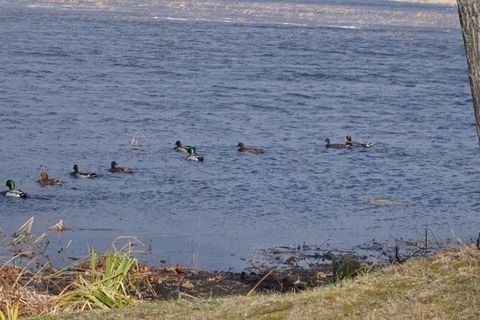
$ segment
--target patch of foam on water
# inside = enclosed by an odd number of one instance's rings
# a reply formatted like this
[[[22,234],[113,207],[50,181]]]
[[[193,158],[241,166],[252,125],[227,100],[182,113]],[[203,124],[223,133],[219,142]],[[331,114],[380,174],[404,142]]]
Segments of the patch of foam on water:
[[[359,29],[361,28],[357,26],[347,25],[343,25],[339,26],[330,26],[332,27],[344,29]]]
[[[163,19],[171,21],[189,21],[192,19],[187,18],[171,17],[166,17]],[[155,19],[162,19],[159,17],[155,17]]]
[[[280,23],[283,25],[292,26],[304,27],[308,26],[306,24],[294,23],[282,22],[284,23]]]

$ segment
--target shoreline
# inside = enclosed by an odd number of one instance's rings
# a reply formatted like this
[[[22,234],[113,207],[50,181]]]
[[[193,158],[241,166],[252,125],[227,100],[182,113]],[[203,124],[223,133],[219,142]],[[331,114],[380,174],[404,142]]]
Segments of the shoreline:
[[[442,5],[457,6],[457,1],[455,0],[394,0],[395,2],[414,3],[429,4],[438,5]]]
[[[283,294],[307,292],[311,290],[320,290],[352,278],[360,277],[373,271],[374,273],[406,263],[431,259],[433,255],[440,255],[450,251],[457,252],[459,247],[434,247],[430,241],[424,243],[420,240],[408,247],[406,242],[400,244],[403,250],[398,249],[398,245],[388,253],[390,262],[368,262],[365,257],[348,254],[328,253],[317,257],[317,263],[304,267],[300,266],[300,256],[293,256],[282,262],[283,267],[271,265],[255,272],[213,272],[194,270],[180,265],[161,267],[154,267],[139,263],[137,259],[132,257],[130,249],[125,252],[115,250],[100,256],[92,250],[87,257],[65,269],[60,270],[53,268],[48,260],[34,268],[22,269],[38,259],[35,255],[14,257],[0,266],[0,310],[4,311],[21,300],[20,315],[34,317],[55,314],[62,318],[79,307],[65,310],[57,306],[57,302],[79,285],[79,279],[83,278],[87,281],[95,281],[96,277],[106,272],[109,258],[116,260],[126,258],[132,263],[124,293],[129,304],[148,303],[164,303],[186,299],[190,301],[199,301],[215,299],[229,299],[236,296],[244,297],[253,294]]]

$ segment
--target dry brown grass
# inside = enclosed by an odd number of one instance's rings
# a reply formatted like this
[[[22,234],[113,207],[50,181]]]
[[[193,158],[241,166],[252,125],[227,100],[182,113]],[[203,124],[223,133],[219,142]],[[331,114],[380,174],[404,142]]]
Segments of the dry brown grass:
[[[19,315],[22,316],[42,315],[52,312],[53,303],[53,297],[46,295],[39,294],[34,290],[28,286],[29,281],[34,276],[27,276],[22,269],[5,266],[0,269],[0,311],[6,313],[6,311],[16,305],[19,305]],[[24,279],[29,278],[29,280]]]

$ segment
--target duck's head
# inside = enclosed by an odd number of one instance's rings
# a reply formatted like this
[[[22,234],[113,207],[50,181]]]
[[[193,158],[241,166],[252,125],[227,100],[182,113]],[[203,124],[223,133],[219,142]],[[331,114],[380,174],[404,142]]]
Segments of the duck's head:
[[[243,148],[246,146],[242,143],[238,143],[237,148]]]
[[[189,155],[192,156],[194,156],[196,153],[196,149],[195,147],[191,147],[188,151],[189,151]]]
[[[325,141],[327,144],[330,144],[330,139],[328,138],[326,138]]]
[[[38,175],[40,181],[41,180],[47,180],[48,178],[48,174],[46,172],[42,172]]]
[[[352,142],[352,137],[350,136],[346,136],[345,139],[347,142]]]
[[[182,144],[180,140],[177,140],[175,144],[177,148],[178,147],[182,147]]]
[[[10,189],[8,190],[13,190],[15,189],[15,185],[14,181],[9,179],[9,180],[6,181],[6,186]]]
[[[77,173],[79,172],[79,169],[77,164],[76,163],[73,167],[74,172]]]
[[[117,167],[117,165],[116,161],[112,161],[111,163],[111,167],[113,170],[113,168]]]

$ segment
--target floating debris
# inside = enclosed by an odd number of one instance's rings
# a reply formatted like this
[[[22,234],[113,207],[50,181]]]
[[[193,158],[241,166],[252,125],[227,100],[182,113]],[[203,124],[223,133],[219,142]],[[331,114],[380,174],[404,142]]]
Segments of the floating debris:
[[[58,232],[62,232],[70,230],[72,230],[71,228],[67,227],[64,226],[64,224],[63,219],[60,220],[54,225],[48,228],[48,230],[53,230]]]
[[[78,228],[79,230],[84,231],[113,231],[113,228],[88,228],[84,227],[86,228]]]
[[[146,136],[142,133],[139,131],[137,131],[132,138],[131,143],[130,141],[130,146],[133,147],[139,147],[140,145],[140,141],[139,143],[140,138],[146,138]]]
[[[367,204],[377,207],[384,206],[406,206],[406,204],[402,202],[396,200],[380,199],[370,199],[372,200],[367,200]]]
[[[34,217],[32,217],[26,221],[12,236],[10,243],[13,247],[19,244],[24,242],[28,242],[31,238],[31,231],[34,220]]]

